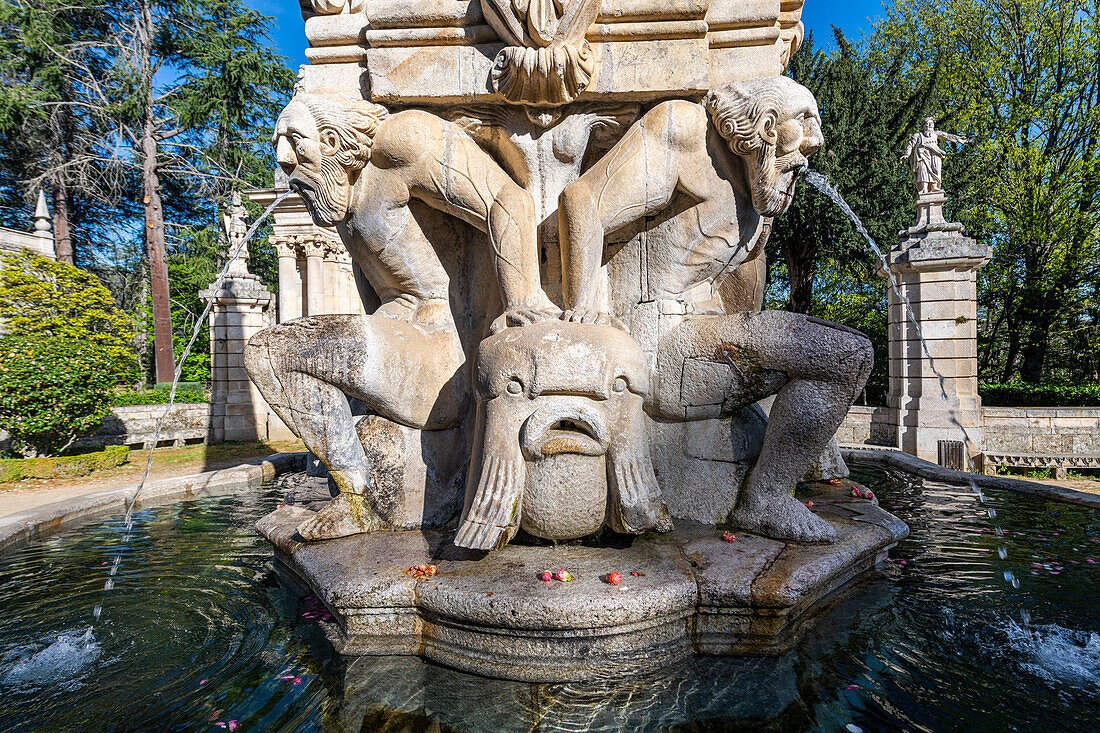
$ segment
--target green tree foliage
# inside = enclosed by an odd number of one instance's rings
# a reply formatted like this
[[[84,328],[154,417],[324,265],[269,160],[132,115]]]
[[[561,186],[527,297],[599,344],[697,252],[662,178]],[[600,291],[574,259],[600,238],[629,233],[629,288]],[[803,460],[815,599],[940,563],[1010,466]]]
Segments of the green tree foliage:
[[[132,381],[136,375],[133,348],[134,329],[132,319],[116,307],[110,294],[94,274],[29,252],[16,252],[4,256],[0,265],[0,318],[5,335],[22,337],[59,338],[94,345],[109,361],[106,374],[111,382]]]
[[[111,373],[116,365],[115,358],[108,348],[86,339],[37,335],[19,335],[0,338],[0,428],[8,432],[14,449],[28,457],[58,455],[77,438],[92,433],[109,413],[109,393],[115,381]]]
[[[1005,383],[1016,376],[1033,383],[1049,377],[1079,378],[1087,367],[1100,335],[1091,297],[1097,291],[1100,223],[1100,3],[1094,0],[901,0],[876,32],[877,48],[909,48],[907,74],[914,79],[938,67],[937,101],[956,131],[975,141],[949,160],[945,183],[971,233],[994,247],[994,261],[980,273],[980,303],[984,318],[980,344],[982,376]]]
[[[87,0],[0,0],[0,131],[0,141],[6,154],[0,162],[0,211],[9,226],[24,227],[36,189],[45,188],[52,206],[58,258],[71,264],[78,260],[89,261],[90,235],[103,222],[118,187],[97,149],[100,140],[110,134],[100,117],[79,101],[87,94],[80,84],[103,77],[107,60],[96,51],[106,29],[107,14],[101,4]]]
[[[89,0],[0,0],[0,143],[8,154],[0,158],[0,207],[0,217],[17,226],[26,222],[25,201],[32,200],[36,186],[57,179],[68,187],[61,200],[52,197],[54,212],[67,211],[74,242],[79,242],[77,262],[95,270],[109,286],[118,303],[134,312],[143,367],[152,370],[152,341],[160,345],[160,375],[169,368],[175,340],[197,314],[191,307],[182,316],[169,309],[196,301],[197,292],[206,285],[185,274],[205,270],[206,262],[187,264],[195,232],[218,224],[221,206],[231,190],[271,184],[270,133],[276,114],[290,94],[295,75],[271,49],[267,36],[270,21],[239,0],[110,0],[94,3]],[[57,136],[70,129],[73,147]],[[189,289],[178,294],[169,282]]]

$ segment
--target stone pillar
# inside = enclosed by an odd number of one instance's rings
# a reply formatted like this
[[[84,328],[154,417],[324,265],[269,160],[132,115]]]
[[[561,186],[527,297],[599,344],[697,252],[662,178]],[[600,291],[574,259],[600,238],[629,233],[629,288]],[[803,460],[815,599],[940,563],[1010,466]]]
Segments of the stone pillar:
[[[972,459],[981,451],[981,404],[977,388],[976,271],[990,260],[991,248],[964,236],[962,224],[946,222],[941,212],[945,197],[941,191],[919,195],[914,207],[918,213],[918,224],[902,232],[899,244],[888,255],[890,274],[912,309],[919,331],[910,320],[903,301],[889,288],[889,382],[888,403],[897,431],[897,446],[906,452],[934,462],[941,462],[941,441],[963,441],[965,427]],[[921,334],[928,349],[922,347]]]
[[[305,280],[306,294],[306,315],[317,315],[326,313],[325,292],[324,263],[325,246],[323,241],[319,238],[312,238],[302,241],[306,260],[306,275]]]
[[[244,346],[251,337],[264,327],[264,311],[271,304],[272,296],[259,281],[234,278],[226,280],[218,291],[208,290],[202,292],[203,297],[212,297],[215,302],[211,318],[212,360],[211,426],[209,439],[213,442],[262,440],[268,438],[268,405],[248,377],[243,360]]]
[[[248,340],[265,326],[265,310],[272,305],[273,297],[255,275],[248,272],[248,247],[242,246],[239,258],[230,263],[226,276],[218,290],[211,287],[201,292],[200,296],[214,301],[211,317],[211,421],[208,439],[213,442],[236,441],[254,441],[268,438],[268,405],[249,378],[244,364],[243,349]],[[237,251],[246,230],[246,212],[240,201],[237,193],[224,223],[230,253]]]
[[[40,190],[36,205],[34,216],[35,235],[39,238],[41,243],[39,247],[41,254],[51,259],[57,260],[54,234],[52,230],[52,220],[43,191]]]
[[[300,290],[301,286],[297,263],[297,252],[292,242],[284,238],[273,236],[269,238],[278,253],[278,272],[279,282],[278,305],[278,322],[282,323],[302,316],[302,300]]]

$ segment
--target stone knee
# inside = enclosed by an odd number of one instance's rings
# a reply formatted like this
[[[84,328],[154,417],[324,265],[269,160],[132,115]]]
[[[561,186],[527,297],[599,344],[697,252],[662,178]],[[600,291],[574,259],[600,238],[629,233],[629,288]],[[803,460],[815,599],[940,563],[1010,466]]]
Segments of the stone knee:
[[[836,362],[835,381],[842,385],[851,387],[851,399],[855,399],[866,383],[874,363],[874,350],[871,341],[861,332],[852,328],[814,317],[807,317],[807,321],[829,330],[825,332],[829,350],[835,355]]]
[[[272,402],[269,392],[273,395],[281,391],[281,384],[276,374],[275,361],[272,356],[271,349],[272,343],[280,343],[286,339],[276,332],[282,326],[274,326],[262,330],[251,337],[245,346],[243,355],[245,366],[250,377],[267,399]]]
[[[244,349],[244,363],[250,377],[267,401],[293,430],[294,426],[288,421],[293,399],[292,388],[288,386],[288,378],[293,373],[300,372],[299,368],[308,358],[304,351],[312,350],[312,340],[315,336],[316,324],[302,323],[310,319],[301,319],[262,329],[249,340]]]

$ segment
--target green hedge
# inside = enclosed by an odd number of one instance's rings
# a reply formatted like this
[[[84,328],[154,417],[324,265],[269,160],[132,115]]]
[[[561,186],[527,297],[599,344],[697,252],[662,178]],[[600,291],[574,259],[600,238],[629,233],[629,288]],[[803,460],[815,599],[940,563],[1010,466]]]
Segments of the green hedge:
[[[107,348],[92,341],[35,334],[3,337],[0,341],[0,428],[9,434],[12,448],[23,457],[57,456],[77,438],[93,434],[109,415],[109,395],[115,382],[113,358]]]
[[[127,462],[130,449],[126,446],[110,446],[103,450],[72,456],[18,459],[0,459],[0,483],[8,483],[31,478],[46,479],[75,477],[88,475],[95,471],[120,466]]]
[[[162,384],[153,389],[118,392],[111,395],[111,407],[166,404],[169,402],[170,384]],[[175,399],[175,404],[188,404],[203,403],[208,401],[203,384],[195,382],[181,382],[178,387]]]
[[[1025,407],[1057,407],[1100,406],[1100,383],[1057,383],[1035,384],[1020,382],[998,384],[979,384],[979,392],[984,406]]]

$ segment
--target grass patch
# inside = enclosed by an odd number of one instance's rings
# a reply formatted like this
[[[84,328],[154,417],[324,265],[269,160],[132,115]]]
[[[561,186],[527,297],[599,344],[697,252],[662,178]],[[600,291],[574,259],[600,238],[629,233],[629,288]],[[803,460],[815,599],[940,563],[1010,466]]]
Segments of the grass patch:
[[[96,471],[119,467],[128,461],[130,450],[127,446],[111,446],[102,450],[71,456],[13,459],[0,459],[0,483],[9,483],[26,479],[50,479],[86,476]]]

